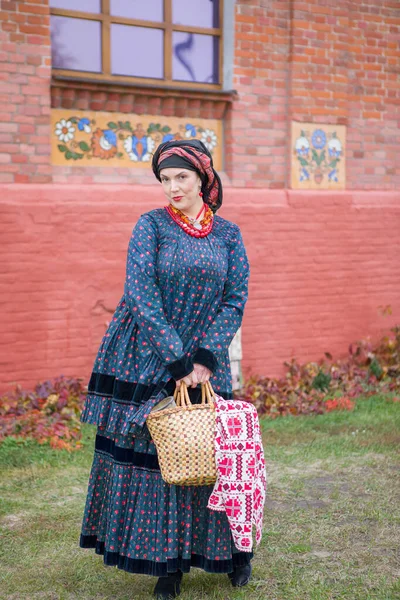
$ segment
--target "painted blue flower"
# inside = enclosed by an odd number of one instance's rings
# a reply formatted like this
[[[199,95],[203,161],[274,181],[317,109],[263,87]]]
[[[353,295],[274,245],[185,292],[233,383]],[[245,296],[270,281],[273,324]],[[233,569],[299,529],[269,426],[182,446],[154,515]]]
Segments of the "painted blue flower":
[[[114,157],[117,153],[117,137],[115,133],[111,130],[102,130],[98,127],[93,135],[91,144],[92,146],[93,156],[103,159],[109,159]]]
[[[169,133],[170,134],[166,134],[163,136],[162,143],[167,142],[168,142],[174,139],[174,135]]]
[[[84,132],[89,133],[91,132],[90,121],[88,118],[81,118],[78,122],[78,127],[79,131],[86,131]]]
[[[296,140],[295,145],[295,149],[299,157],[300,156],[307,157],[308,154],[310,149],[310,144],[308,140],[305,136],[306,135],[302,135]]]
[[[141,161],[144,162],[150,160],[151,154],[155,147],[155,142],[150,136],[144,135],[140,137],[134,134],[125,139],[124,143],[124,147],[130,159],[135,162]],[[137,131],[141,132],[144,130],[138,128]]]
[[[117,138],[116,133],[112,130],[108,129],[110,130],[103,130],[103,135],[106,141],[112,146],[117,146]]]
[[[329,156],[332,158],[338,158],[341,156],[342,150],[342,145],[339,139],[335,136],[328,143],[328,148]]]
[[[188,138],[197,136],[196,135],[196,127],[190,124],[186,124],[185,129],[185,136]]]
[[[297,148],[297,152],[299,156],[307,156],[309,152],[309,148],[303,147],[298,149]]]
[[[318,129],[313,132],[312,137],[312,142],[313,146],[317,149],[322,149],[325,145],[327,141],[326,135],[324,131],[320,129]]]
[[[328,153],[329,151],[329,156],[332,158],[339,158],[341,154],[341,150],[338,150],[334,148],[329,148]]]

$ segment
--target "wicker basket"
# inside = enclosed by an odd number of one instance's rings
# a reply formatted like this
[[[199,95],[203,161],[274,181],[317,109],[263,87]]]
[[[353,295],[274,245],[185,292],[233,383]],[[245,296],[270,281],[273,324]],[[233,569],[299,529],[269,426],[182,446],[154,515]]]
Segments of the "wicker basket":
[[[202,393],[201,404],[192,404],[189,397],[187,386],[182,382],[179,391],[175,390],[176,407],[170,408],[149,414],[147,421],[148,428],[156,446],[162,477],[166,483],[185,486],[209,485],[215,483],[217,478],[214,443],[215,435],[215,417],[214,392],[209,382],[202,384]]]

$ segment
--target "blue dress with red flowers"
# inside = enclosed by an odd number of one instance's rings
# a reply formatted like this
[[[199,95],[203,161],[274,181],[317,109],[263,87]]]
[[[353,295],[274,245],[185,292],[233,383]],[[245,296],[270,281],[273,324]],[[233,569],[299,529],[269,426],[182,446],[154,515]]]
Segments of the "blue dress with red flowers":
[[[97,426],[94,457],[90,475],[80,541],[80,547],[91,548],[103,555],[105,564],[113,565],[130,572],[161,576],[179,569],[187,573],[192,565],[210,572],[231,572],[235,566],[246,564],[253,555],[240,552],[235,548],[225,513],[216,513],[206,508],[213,486],[181,487],[165,483],[161,478],[156,450],[146,425],[146,417],[159,400],[173,392],[176,380],[190,373],[194,363],[205,364],[212,372],[211,382],[216,392],[225,398],[233,397],[228,347],[241,322],[248,291],[249,266],[239,227],[215,214],[211,232],[206,237],[196,238],[186,233],[164,209],[155,209],[141,216],[133,230],[128,251],[124,292],[98,350],[81,419]],[[192,402],[199,402],[200,389],[190,389]]]

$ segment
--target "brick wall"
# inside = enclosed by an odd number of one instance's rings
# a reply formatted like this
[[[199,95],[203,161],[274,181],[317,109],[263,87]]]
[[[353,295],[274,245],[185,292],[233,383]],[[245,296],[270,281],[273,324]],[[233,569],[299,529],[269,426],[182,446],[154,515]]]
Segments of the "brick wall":
[[[349,343],[370,335],[374,341],[400,320],[400,194],[393,192],[358,192],[330,193],[247,190],[245,204],[240,190],[227,187],[221,215],[238,223],[242,230],[251,265],[250,292],[242,333],[245,374],[277,375],[283,373],[283,362],[295,356],[301,361],[320,359],[327,350],[337,358],[346,354]],[[41,379],[62,374],[88,377],[105,328],[123,291],[126,251],[132,227],[140,214],[163,203],[162,193],[157,187],[137,186],[17,185],[0,186],[1,253],[7,258],[1,260],[0,311],[2,318],[2,343],[0,347],[0,391],[16,381],[28,386]],[[392,316],[383,317],[384,307],[392,307]]]
[[[346,0],[338,0],[333,3],[310,1],[306,2],[296,1],[292,2],[292,28],[290,62],[290,74],[291,96],[290,107],[292,119],[298,120],[344,124],[348,124],[348,73],[350,57],[349,42],[350,12],[350,2]]]
[[[288,115],[288,63],[290,23],[289,0],[262,2],[236,2],[236,13],[234,87],[238,94],[238,99],[234,102],[226,121],[226,132],[227,170],[233,185],[239,187],[284,188],[287,184],[288,166],[286,156],[288,145],[287,135],[289,130]]]
[[[289,187],[290,139],[290,121],[342,124],[347,126],[347,189],[398,189],[400,184],[400,162],[397,157],[400,139],[400,6],[398,1],[352,0],[269,0],[258,2],[248,0],[236,3],[236,31],[234,84],[239,99],[234,103],[227,122],[228,161],[227,169],[234,186],[280,188]]]
[[[1,2],[0,25],[0,182],[33,183],[44,183],[52,181],[52,168],[50,164],[50,80],[51,74],[49,17],[47,3],[40,0],[29,0],[23,1],[9,0]]]
[[[51,61],[48,0],[11,0],[2,2],[0,41],[0,182],[16,182],[149,183],[148,170],[69,167],[51,167],[49,151],[49,106],[87,109],[198,117],[224,117],[226,151],[224,180],[236,187],[273,189],[288,187],[290,178],[290,120],[347,125],[347,189],[398,189],[400,182],[400,163],[397,158],[400,141],[400,14],[398,1],[350,0],[244,0],[236,2],[234,73],[233,86],[238,93],[230,105],[227,98],[173,95],[113,89],[108,91],[91,86],[84,88],[55,81],[50,87]]]
[[[385,0],[381,2],[366,0],[360,2],[345,0],[326,1],[316,0],[296,1],[292,2],[292,25],[290,63],[290,113],[293,120],[347,125],[347,189],[398,189],[400,182],[400,163],[397,156],[400,143],[400,4],[396,1]]]
[[[399,3],[393,0],[353,2],[342,0],[244,0],[236,2],[236,33],[234,85],[238,95],[229,109],[214,101],[134,95],[118,92],[69,90],[51,83],[49,12],[46,0],[11,0],[0,3],[0,250],[3,254],[0,310],[3,326],[0,353],[1,386],[17,381],[26,384],[61,373],[87,376],[104,329],[122,290],[126,246],[132,226],[140,213],[162,203],[149,168],[145,173],[134,169],[51,167],[49,112],[53,106],[134,111],[170,115],[187,110],[190,117],[219,110],[225,121],[226,161],[222,176],[227,194],[222,214],[241,225],[252,265],[250,297],[243,329],[245,373],[279,374],[284,360],[296,355],[300,360],[317,359],[327,350],[341,356],[350,342],[370,334],[375,337],[399,320],[399,232],[400,136],[400,24]],[[289,186],[290,120],[347,124],[347,193],[289,192]],[[384,306],[392,305],[393,316],[383,318]]]
[[[396,0],[385,0],[379,3],[372,0],[352,2],[349,27],[349,50],[351,58],[349,64],[348,110],[349,126],[348,138],[351,144],[347,167],[349,176],[348,187],[367,189],[400,189],[400,162],[399,158],[400,138],[400,3]],[[360,45],[360,39],[364,39],[364,43]]]

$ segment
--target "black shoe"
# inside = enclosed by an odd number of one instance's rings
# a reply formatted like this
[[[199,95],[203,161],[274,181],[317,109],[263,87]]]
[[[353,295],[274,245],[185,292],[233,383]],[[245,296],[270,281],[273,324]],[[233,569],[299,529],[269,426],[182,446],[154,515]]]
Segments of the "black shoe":
[[[181,571],[176,571],[178,572],[171,573],[164,577],[159,577],[159,578],[154,590],[154,595],[157,600],[169,600],[175,598],[180,595],[180,585],[182,580],[183,574]]]
[[[231,581],[233,587],[242,587],[248,584],[251,575],[252,569],[251,564],[243,566],[234,568],[234,570],[232,573],[228,573],[228,576]]]

